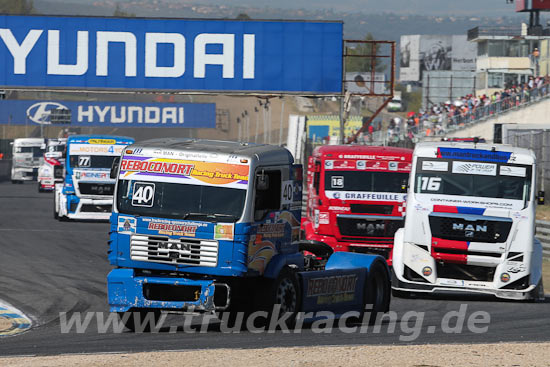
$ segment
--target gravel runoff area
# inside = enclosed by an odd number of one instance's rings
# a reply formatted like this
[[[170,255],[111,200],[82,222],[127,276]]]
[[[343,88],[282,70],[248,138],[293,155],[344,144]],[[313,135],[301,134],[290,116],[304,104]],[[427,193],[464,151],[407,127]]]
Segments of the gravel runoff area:
[[[133,366],[139,365],[172,366],[184,363],[186,367],[215,365],[224,366],[260,366],[264,367],[279,366],[317,367],[358,366],[389,366],[412,367],[461,366],[548,366],[550,362],[550,343],[504,343],[500,344],[474,344],[382,346],[310,347],[251,349],[219,349],[121,354],[94,354],[66,355],[42,357],[18,357],[0,358],[0,366],[23,366],[27,367],[42,366]]]

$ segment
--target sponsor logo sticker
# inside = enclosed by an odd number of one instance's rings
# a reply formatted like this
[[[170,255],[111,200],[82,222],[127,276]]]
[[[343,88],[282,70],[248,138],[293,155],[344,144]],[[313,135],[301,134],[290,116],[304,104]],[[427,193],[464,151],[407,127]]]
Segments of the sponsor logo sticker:
[[[133,217],[122,216],[118,216],[118,227],[117,229],[119,233],[128,234],[135,233],[136,229],[137,219]]]
[[[466,174],[483,175],[492,176],[496,176],[496,169],[497,165],[492,163],[486,163],[466,162],[454,161],[452,167],[452,173]]]

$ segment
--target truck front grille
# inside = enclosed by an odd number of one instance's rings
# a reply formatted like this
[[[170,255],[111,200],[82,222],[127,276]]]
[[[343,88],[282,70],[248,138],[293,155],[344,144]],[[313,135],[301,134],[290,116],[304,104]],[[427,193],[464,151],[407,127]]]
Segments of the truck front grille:
[[[466,241],[493,243],[501,243],[506,242],[512,226],[512,221],[507,218],[503,218],[503,220],[492,220],[480,218],[470,220],[456,216],[449,216],[437,215],[431,214],[429,218],[430,227],[433,237],[449,240]]]
[[[79,183],[78,187],[81,194],[86,195],[105,195],[112,196],[114,192],[114,184],[110,183]]]
[[[366,238],[369,237],[393,237],[396,231],[404,225],[404,220],[381,220],[383,219],[372,220],[356,218],[337,217],[337,222],[340,233],[343,236],[350,236]]]
[[[131,259],[137,261],[144,261],[173,264],[212,267],[217,266],[218,248],[218,242],[213,240],[204,240],[184,238],[175,239],[163,236],[132,235],[130,245]]]

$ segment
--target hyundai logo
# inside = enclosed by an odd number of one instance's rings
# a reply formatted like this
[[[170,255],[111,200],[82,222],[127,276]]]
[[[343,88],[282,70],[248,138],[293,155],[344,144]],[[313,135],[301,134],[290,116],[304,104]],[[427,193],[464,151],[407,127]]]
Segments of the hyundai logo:
[[[50,124],[50,115],[52,109],[62,109],[69,110],[66,106],[56,102],[38,102],[29,107],[26,112],[27,117],[33,122],[39,124]]]

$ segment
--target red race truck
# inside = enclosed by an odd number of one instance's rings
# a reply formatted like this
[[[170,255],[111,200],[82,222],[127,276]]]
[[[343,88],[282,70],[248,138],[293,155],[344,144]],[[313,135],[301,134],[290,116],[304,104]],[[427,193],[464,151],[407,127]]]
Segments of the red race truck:
[[[307,240],[321,241],[328,244],[336,251],[343,251],[380,254],[385,257],[390,265],[392,261],[393,238],[396,231],[404,225],[407,186],[412,160],[412,150],[403,148],[347,145],[318,146],[309,158],[307,180],[307,205],[306,214],[302,222],[302,229]]]

